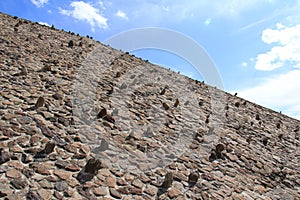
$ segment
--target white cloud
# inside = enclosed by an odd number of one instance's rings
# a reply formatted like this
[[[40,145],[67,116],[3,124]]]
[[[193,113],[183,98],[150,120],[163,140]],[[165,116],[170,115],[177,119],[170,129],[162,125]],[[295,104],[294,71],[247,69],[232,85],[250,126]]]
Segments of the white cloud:
[[[108,28],[107,19],[100,14],[99,15],[99,10],[95,8],[88,3],[81,1],[75,1],[70,4],[71,7],[73,7],[73,10],[65,10],[60,8],[60,13],[64,15],[71,16],[76,19],[88,22],[92,28],[92,31],[95,31],[95,26],[97,25],[99,28],[106,29]]]
[[[35,6],[40,7],[41,7],[49,1],[47,0],[31,0],[31,1]]]
[[[49,26],[50,28],[50,25],[48,23],[44,22],[37,22],[41,25]]]
[[[247,67],[248,65],[248,63],[246,62],[242,62],[241,65],[243,67]]]
[[[246,0],[242,3],[238,0],[225,0],[215,1],[201,0],[203,1],[195,0],[186,1],[178,0],[163,0],[159,1],[139,0],[141,1],[134,0],[136,1],[131,1],[130,6],[127,6],[127,13],[129,10],[136,19],[141,19],[146,22],[149,21],[153,23],[160,23],[168,21],[176,22],[180,22],[187,19],[201,19],[204,21],[209,18],[213,19],[218,18],[226,19],[238,18],[245,13],[251,11],[255,11],[257,8],[270,5],[270,2],[267,0]]]
[[[126,14],[127,13],[122,12],[124,11],[118,10],[116,14],[116,16],[117,16],[123,19],[128,20],[128,18]]]
[[[276,25],[277,29],[280,29],[278,30],[285,28],[285,26],[281,23],[277,23]]]
[[[244,0],[241,4],[241,1],[237,0],[227,0],[223,1],[216,1],[215,6],[217,14],[226,17],[232,17],[237,16],[246,11],[256,7],[261,4],[266,2],[269,3],[268,1],[250,0]]]
[[[211,18],[207,18],[204,22],[205,25],[207,26],[211,24]]]
[[[292,71],[279,75],[279,76],[267,79],[266,81],[252,88],[244,90],[238,92],[239,95],[244,98],[264,106],[275,109],[278,111],[282,111],[286,114],[293,117],[300,119],[300,105],[299,107],[300,97],[299,89],[300,81],[300,70],[292,70]]]
[[[277,69],[275,68],[283,67],[286,63],[295,68],[300,68],[300,24],[291,27],[287,27],[281,24],[277,24],[275,29],[265,29],[262,34],[262,41],[267,44],[271,44],[276,43],[277,45],[272,47],[270,51],[257,55],[256,60],[255,68],[258,70],[263,70],[267,71]]]

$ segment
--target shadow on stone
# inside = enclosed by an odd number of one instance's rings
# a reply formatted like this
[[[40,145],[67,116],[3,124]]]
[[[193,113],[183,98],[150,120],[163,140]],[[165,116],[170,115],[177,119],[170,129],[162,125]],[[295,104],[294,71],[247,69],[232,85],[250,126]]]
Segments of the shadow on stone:
[[[0,148],[0,164],[2,164],[10,160],[10,158],[9,154],[5,151],[4,150],[3,148]]]
[[[102,139],[101,142],[100,146],[97,147],[93,149],[92,148],[92,152],[96,154],[104,151],[108,149],[109,147],[109,143],[104,139]]]
[[[197,172],[191,172],[188,178],[188,183],[189,187],[191,187],[195,186],[199,178],[199,173]]]
[[[220,159],[224,159],[225,157],[225,155],[223,151],[227,148],[226,147],[225,145],[220,143],[221,144],[219,144],[215,147],[216,148],[212,150],[210,155],[209,157],[209,161],[212,162],[215,160]]]
[[[166,192],[167,192],[168,188],[170,188],[173,182],[173,174],[172,172],[168,172],[165,176],[164,180],[162,184],[159,188],[159,189],[157,193],[157,197],[158,197]]]
[[[55,145],[55,143],[53,142],[48,142],[43,150],[39,151],[34,157],[35,159],[40,158],[46,158],[47,156],[48,155],[53,152]]]
[[[80,183],[84,183],[93,179],[94,176],[97,175],[98,171],[101,167],[101,161],[93,158],[89,160],[85,166],[79,173],[76,178]]]

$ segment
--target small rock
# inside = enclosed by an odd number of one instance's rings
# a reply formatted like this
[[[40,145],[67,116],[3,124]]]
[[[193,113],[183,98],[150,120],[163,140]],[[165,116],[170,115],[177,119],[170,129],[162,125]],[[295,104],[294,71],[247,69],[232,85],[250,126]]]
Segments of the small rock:
[[[40,200],[50,200],[52,196],[52,195],[51,191],[44,189],[39,189],[37,193],[38,193],[39,199]]]
[[[25,154],[23,153],[21,157],[21,161],[25,164],[32,162],[33,160],[31,156],[32,155]]]
[[[70,124],[69,120],[63,117],[59,117],[58,119],[58,123],[63,124],[61,125],[68,126]]]
[[[101,161],[97,160],[93,158],[89,160],[85,166],[79,173],[76,178],[78,181],[82,183],[92,180],[95,175],[97,175],[98,171],[101,167]]]
[[[116,185],[116,179],[113,177],[107,177],[106,180],[107,185],[112,188],[114,188]]]
[[[129,182],[134,180],[135,177],[134,176],[130,174],[127,174],[123,177],[125,177],[125,180]]]
[[[219,144],[216,146],[216,150],[215,150],[217,158],[219,159],[224,158],[224,154],[221,152],[225,149],[225,145],[223,144]]]
[[[34,174],[33,170],[29,169],[25,169],[27,168],[23,169],[22,168],[22,173],[28,178],[32,177]]]
[[[1,180],[0,187],[0,198],[3,197],[5,197],[9,195],[13,192],[10,188],[9,184],[6,182],[2,182]]]
[[[73,172],[78,171],[80,170],[79,166],[78,166],[75,164],[70,164],[66,166],[66,169]]]
[[[132,185],[138,188],[142,188],[143,186],[143,184],[141,180],[137,179],[135,179],[132,183]]]
[[[266,188],[264,186],[260,185],[256,185],[255,188],[255,190],[259,192],[261,194],[263,194],[267,192]]]
[[[199,106],[202,107],[204,103],[203,100],[200,100],[198,103]]]
[[[53,97],[53,98],[57,100],[62,100],[64,96],[62,92],[57,92],[51,96]]]
[[[46,175],[50,175],[51,173],[50,168],[47,166],[43,164],[40,164],[37,168],[36,172],[40,173],[38,174]]]
[[[102,118],[108,114],[106,109],[104,108],[98,113],[97,118]]]
[[[208,193],[204,191],[202,191],[201,194],[202,199],[205,200],[210,200],[210,197]]]
[[[216,147],[216,151],[217,153],[221,153],[225,148],[224,144],[218,144]]]
[[[145,137],[146,137],[150,138],[154,136],[154,132],[152,128],[148,127],[146,131],[144,132],[142,136]]]
[[[174,104],[174,107],[178,107],[179,103],[180,103],[178,99],[177,98]]]
[[[70,174],[71,176],[70,172],[69,172],[62,170],[54,170],[54,174],[59,177],[59,178],[63,180],[68,180],[66,179],[70,178]]]
[[[112,188],[109,189],[109,190],[112,197],[119,199],[123,198],[122,197],[122,196],[116,189]]]
[[[151,180],[147,175],[143,174],[140,175],[140,179],[143,183],[147,183],[151,181]]]
[[[114,90],[114,87],[112,87],[108,90],[107,94],[109,95],[113,94]]]
[[[65,169],[68,165],[69,163],[66,161],[61,160],[57,160],[55,163],[55,164],[57,167]]]
[[[95,187],[93,190],[94,194],[97,196],[106,196],[108,193],[108,191],[106,187]]]
[[[96,175],[98,171],[101,167],[101,161],[93,158],[91,159],[87,162],[87,163],[84,168],[85,168],[85,172]]]
[[[60,182],[56,182],[54,187],[56,187],[54,188],[58,191],[66,191],[68,188],[68,184],[64,181],[58,181]]]
[[[263,144],[266,146],[268,143],[268,138],[266,137],[265,136],[262,140]]]
[[[144,191],[146,193],[150,195],[151,196],[153,196],[157,194],[158,190],[158,188],[154,186],[151,185],[147,185]]]
[[[23,67],[21,71],[13,75],[16,76],[24,76],[28,75],[28,71],[26,67]]]
[[[26,195],[26,199],[33,200],[40,200],[41,199],[37,193],[32,191],[29,191]]]
[[[42,66],[44,67],[39,71],[42,72],[52,71],[52,69],[51,65],[45,64],[47,65]]]
[[[135,187],[129,189],[129,193],[133,195],[141,195],[142,193],[142,189],[140,188],[133,188]]]
[[[27,185],[27,181],[23,179],[15,179],[11,181],[11,184],[17,189],[22,189],[26,187]]]
[[[104,139],[102,139],[101,142],[100,146],[93,149],[92,152],[95,153],[99,153],[104,151],[108,149],[109,145],[109,143]]]
[[[205,123],[207,123],[208,125],[209,121],[209,117],[208,115],[205,121]]]
[[[238,157],[237,156],[230,153],[226,153],[226,155],[229,159],[230,160],[234,162],[238,161]]]
[[[199,178],[199,173],[197,172],[191,172],[188,178],[188,183],[190,187],[194,186],[197,182]]]
[[[217,155],[216,155],[215,151],[212,151],[209,157],[209,161],[212,162],[217,159]]]
[[[57,191],[54,191],[54,197],[55,197],[60,200],[64,198],[63,194]]]
[[[54,149],[55,145],[55,143],[53,142],[48,142],[45,147],[44,150],[45,153],[48,154],[52,153]]]
[[[170,108],[167,103],[164,103],[162,104],[165,110],[168,110]]]
[[[112,175],[110,171],[108,170],[110,169],[104,168],[100,170],[99,173],[100,174],[103,176],[108,177]]]
[[[173,181],[173,173],[172,172],[168,172],[165,176],[165,178],[161,186],[161,187],[166,189],[170,187],[172,185]]]
[[[43,179],[37,183],[43,188],[46,189],[53,189],[54,188],[53,183],[52,184],[49,180],[45,179]]]
[[[6,176],[9,178],[21,178],[21,175],[19,171],[15,169],[12,169],[6,172]]]
[[[166,91],[167,87],[165,87],[160,93],[160,95],[164,95]]]
[[[45,99],[43,97],[39,97],[35,105],[36,109],[37,108],[43,107],[45,103]]]
[[[200,146],[197,144],[193,143],[189,145],[189,148],[192,149],[196,149]]]
[[[127,182],[123,179],[118,179],[117,182],[118,185],[121,186],[127,185]]]
[[[110,115],[107,115],[103,117],[103,119],[109,122],[114,124],[115,123],[115,119]]]
[[[8,154],[6,151],[5,152],[3,148],[0,148],[0,164],[2,164],[10,160],[9,152]]]
[[[39,127],[41,131],[46,137],[52,138],[56,135],[47,127],[42,125],[39,125]]]
[[[0,166],[0,174],[3,173],[4,173],[9,170],[10,167],[5,165],[6,166]]]
[[[177,189],[175,188],[171,188],[168,192],[168,196],[171,198],[174,198],[179,196],[180,194],[181,196],[181,192]]]
[[[115,77],[117,78],[121,77],[121,73],[119,72],[117,72]]]
[[[259,114],[256,114],[255,118],[256,120],[260,120],[260,118]]]
[[[127,84],[125,83],[123,83],[120,87],[121,90],[123,90],[127,88]]]
[[[68,43],[68,47],[72,48],[74,45],[74,43],[71,39]]]

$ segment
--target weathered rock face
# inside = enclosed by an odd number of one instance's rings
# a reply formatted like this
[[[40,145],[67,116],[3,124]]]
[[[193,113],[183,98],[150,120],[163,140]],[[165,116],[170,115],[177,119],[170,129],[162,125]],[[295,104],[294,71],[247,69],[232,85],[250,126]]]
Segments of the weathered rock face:
[[[110,199],[201,199],[300,199],[300,149],[299,130],[300,122],[204,84],[111,48],[90,39],[6,15],[0,13],[0,94],[0,197],[12,198],[48,199],[54,198],[93,199],[97,198]]]

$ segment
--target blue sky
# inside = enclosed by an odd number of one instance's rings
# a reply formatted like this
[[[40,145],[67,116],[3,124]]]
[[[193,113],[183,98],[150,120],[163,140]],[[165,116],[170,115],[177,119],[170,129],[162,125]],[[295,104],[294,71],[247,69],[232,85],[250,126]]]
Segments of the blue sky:
[[[84,1],[68,0],[61,1],[55,0],[10,0],[8,1],[0,1],[0,11],[11,15],[54,26],[58,28],[84,35],[88,35],[101,42],[121,32],[137,28],[152,27],[166,28],[177,31],[191,38],[204,48],[214,62],[222,78],[225,90],[232,93],[238,92],[238,95],[249,100],[300,119],[300,94],[299,90],[300,82],[300,14],[300,1],[260,0],[221,0],[217,1],[199,0],[184,1],[180,0],[163,0],[159,1],[153,0],[110,0],[106,1],[94,0]],[[138,56],[164,66],[169,66],[173,69],[194,78],[203,79],[189,63],[175,55],[161,51],[148,49],[131,52]]]

